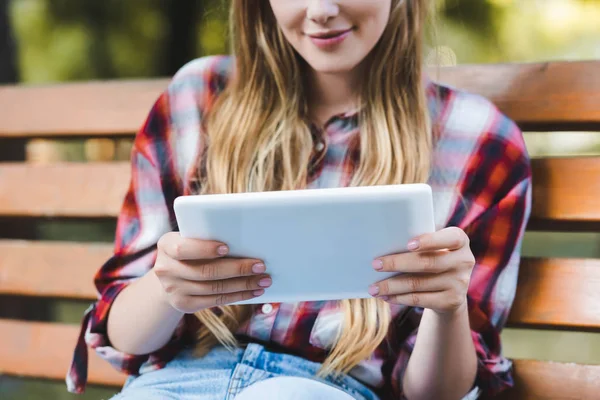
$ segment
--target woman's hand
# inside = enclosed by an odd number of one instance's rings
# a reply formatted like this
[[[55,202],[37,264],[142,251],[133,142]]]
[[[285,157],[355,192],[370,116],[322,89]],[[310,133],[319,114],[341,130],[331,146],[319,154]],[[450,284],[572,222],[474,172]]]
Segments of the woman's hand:
[[[182,238],[178,232],[164,234],[158,242],[158,253],[155,265],[152,270],[159,280],[163,290],[162,295],[173,308],[184,313],[192,313],[203,309],[249,299],[260,296],[264,293],[264,289],[272,285],[271,278],[265,274],[266,267],[260,260],[224,258],[229,250],[225,244],[217,242]]]
[[[369,289],[370,294],[391,303],[431,309],[439,314],[453,313],[466,305],[467,293],[469,286],[471,274],[475,264],[475,260],[469,246],[469,239],[465,232],[459,228],[450,227],[431,234],[427,234],[411,241],[408,245],[409,252],[378,258],[372,263],[375,269],[382,272],[398,272],[402,274],[374,284]]]

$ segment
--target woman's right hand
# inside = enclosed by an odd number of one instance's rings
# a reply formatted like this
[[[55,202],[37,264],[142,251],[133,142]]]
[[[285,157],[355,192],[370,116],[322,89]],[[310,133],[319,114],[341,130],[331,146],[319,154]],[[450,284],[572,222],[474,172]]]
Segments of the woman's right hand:
[[[225,258],[229,250],[225,244],[219,242],[182,238],[178,232],[170,232],[161,237],[158,243],[158,252],[156,261],[153,271],[162,286],[164,297],[173,308],[184,313],[193,313],[210,307],[224,305],[261,296],[272,283],[271,278],[265,273],[266,268],[262,260]]]

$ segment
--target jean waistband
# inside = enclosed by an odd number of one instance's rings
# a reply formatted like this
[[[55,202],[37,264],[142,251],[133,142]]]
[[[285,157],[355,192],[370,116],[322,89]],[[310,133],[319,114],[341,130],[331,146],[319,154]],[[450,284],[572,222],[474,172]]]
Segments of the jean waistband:
[[[255,343],[249,343],[243,351],[239,363],[275,374],[294,376],[300,370],[316,377],[322,365],[318,363],[297,356],[284,353],[274,352],[266,349],[263,345]],[[367,399],[377,400],[378,398],[369,388],[351,376],[343,374],[329,374],[321,378],[337,386],[343,387],[357,392]]]

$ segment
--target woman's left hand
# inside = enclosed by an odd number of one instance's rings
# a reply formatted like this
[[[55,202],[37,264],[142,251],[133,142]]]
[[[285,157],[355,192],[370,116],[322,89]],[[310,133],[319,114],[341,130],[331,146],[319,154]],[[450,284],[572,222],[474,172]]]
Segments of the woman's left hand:
[[[461,228],[451,227],[429,234],[423,235],[409,242],[408,246],[409,252],[382,257],[375,260],[372,266],[377,270],[383,272],[398,272],[402,274],[374,284],[369,289],[369,293],[374,296],[390,303],[417,307],[428,308],[440,314],[454,313],[466,305],[467,297],[471,274],[475,264],[475,259],[469,247],[469,238]]]

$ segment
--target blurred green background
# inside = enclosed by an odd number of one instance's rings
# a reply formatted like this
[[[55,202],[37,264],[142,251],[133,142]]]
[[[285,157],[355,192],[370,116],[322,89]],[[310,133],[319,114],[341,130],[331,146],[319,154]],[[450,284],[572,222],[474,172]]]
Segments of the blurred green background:
[[[219,0],[0,0],[0,83],[46,84],[71,81],[148,78],[171,75],[186,62],[201,55],[227,53],[227,2]],[[439,3],[439,13],[430,47],[441,50],[443,64],[528,62],[558,60],[600,59],[600,0],[446,0]],[[598,334],[548,331],[540,332],[506,329],[503,334],[505,353],[510,357],[600,364],[600,338]],[[27,145],[26,157],[30,162],[127,160],[131,139],[71,140],[32,140]],[[600,257],[600,233],[527,233],[523,253],[528,256],[574,257]],[[526,139],[531,156],[557,155],[600,155],[600,132],[595,132],[527,132]],[[47,240],[112,241],[114,223],[65,222],[49,219],[36,226],[36,237]],[[0,399],[73,399],[62,383],[17,379],[0,375]],[[29,318],[77,323],[87,304],[68,301],[46,301],[24,305],[36,311]],[[115,390],[91,387],[81,399],[109,398]],[[0,298],[3,303],[24,306],[22,299]],[[11,313],[2,307],[0,317]]]

